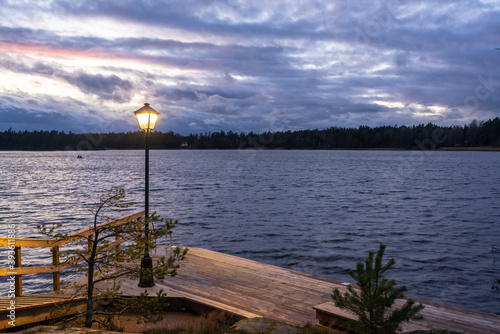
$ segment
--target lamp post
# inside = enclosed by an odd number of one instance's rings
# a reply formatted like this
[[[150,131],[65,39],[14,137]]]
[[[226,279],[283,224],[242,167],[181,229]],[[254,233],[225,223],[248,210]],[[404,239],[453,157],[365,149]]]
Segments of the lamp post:
[[[145,131],[145,235],[146,243],[143,257],[141,260],[141,266],[139,287],[151,287],[155,285],[151,274],[152,264],[152,260],[149,253],[149,245],[148,241],[149,233],[149,139],[150,133],[154,128],[159,114],[157,111],[150,107],[149,103],[145,103],[143,107],[134,112],[140,128]],[[145,273],[149,270],[149,274]]]

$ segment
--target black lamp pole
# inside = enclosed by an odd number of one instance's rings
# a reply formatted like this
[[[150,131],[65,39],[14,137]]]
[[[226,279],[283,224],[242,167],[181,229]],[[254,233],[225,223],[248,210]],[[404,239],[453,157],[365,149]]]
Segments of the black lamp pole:
[[[145,235],[146,243],[143,257],[141,260],[141,267],[139,287],[151,287],[155,285],[152,274],[152,259],[149,253],[149,134],[150,130],[146,128],[145,133]]]
[[[150,220],[149,213],[149,141],[150,133],[155,127],[159,113],[151,107],[149,103],[144,103],[143,107],[134,112],[140,128],[145,131],[145,223],[145,246],[143,258],[141,260],[140,276],[139,287],[151,287],[155,285],[152,273],[152,260],[149,253],[149,224]]]

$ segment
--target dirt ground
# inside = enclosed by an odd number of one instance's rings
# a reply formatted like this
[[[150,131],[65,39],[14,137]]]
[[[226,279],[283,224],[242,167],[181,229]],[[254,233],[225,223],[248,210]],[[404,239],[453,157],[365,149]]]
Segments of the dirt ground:
[[[183,328],[198,324],[204,320],[204,318],[187,312],[166,312],[160,315],[164,318],[160,321],[155,323],[146,323],[138,321],[138,317],[133,315],[124,315],[120,316],[115,319],[115,324],[125,332],[136,333],[141,333],[149,329],[162,328],[166,328],[170,329],[175,328]],[[99,329],[97,324],[92,328]]]
[[[106,334],[123,333],[142,333],[148,330],[160,328],[171,329],[182,328],[184,329],[188,328],[192,329],[196,332],[201,332],[205,329],[210,328],[226,328],[236,322],[232,317],[222,312],[215,311],[205,316],[201,315],[196,315],[188,312],[174,311],[167,311],[160,314],[163,319],[155,323],[146,323],[139,321],[138,317],[132,314],[126,314],[115,317],[114,322],[118,331],[108,331],[96,324],[90,329],[83,327],[83,319],[76,321],[72,320],[52,326],[39,326],[31,328],[18,332],[22,334],[74,334],[101,333]]]

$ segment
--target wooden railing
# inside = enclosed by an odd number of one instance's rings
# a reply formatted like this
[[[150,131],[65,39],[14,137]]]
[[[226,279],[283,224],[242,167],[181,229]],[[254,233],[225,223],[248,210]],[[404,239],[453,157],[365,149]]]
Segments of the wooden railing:
[[[15,296],[18,297],[22,296],[22,275],[26,274],[53,273],[53,291],[60,291],[60,271],[72,266],[81,261],[76,262],[64,265],[60,265],[60,258],[59,247],[77,240],[91,236],[94,232],[93,227],[69,234],[66,238],[60,240],[54,239],[14,238],[16,239],[6,238],[0,238],[0,247],[10,247],[14,246],[14,268],[0,268],[0,276],[15,276]],[[52,265],[46,266],[42,266],[22,267],[21,252],[21,247],[50,247],[52,254]],[[142,211],[102,224],[97,227],[102,227],[106,226],[110,227],[119,226],[136,219],[140,226],[142,218],[146,212]],[[121,238],[117,235],[115,241],[109,244],[109,248],[114,247],[118,248],[120,244],[130,239],[130,237]],[[92,241],[89,238],[89,247]]]

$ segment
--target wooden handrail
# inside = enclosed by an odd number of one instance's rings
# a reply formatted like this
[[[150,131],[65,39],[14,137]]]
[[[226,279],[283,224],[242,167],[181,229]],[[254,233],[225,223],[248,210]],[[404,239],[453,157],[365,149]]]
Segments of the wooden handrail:
[[[55,244],[56,240],[52,239],[44,239],[22,238],[15,238],[15,247],[51,247]],[[7,238],[2,237],[1,239],[0,237],[0,247],[7,247],[13,244],[11,240],[9,244],[9,239]]]
[[[57,255],[57,261],[52,262],[58,262],[51,266],[42,266],[20,267],[16,267],[12,269],[8,268],[0,268],[0,277],[5,276],[14,275],[11,273],[15,272],[17,276],[18,275],[28,274],[49,273],[56,273],[75,265],[84,260],[80,258],[78,261],[75,261],[70,264],[63,265],[59,265],[59,260],[58,256],[60,251],[52,253]],[[127,235],[126,237],[122,238],[111,243],[106,247],[100,251],[106,251],[114,247],[116,247],[120,244],[133,238],[134,235]]]
[[[93,228],[89,228],[80,231],[69,234],[67,237],[61,240],[53,239],[49,239],[19,238],[15,238],[15,247],[45,247],[62,246],[84,237],[86,237],[93,234]],[[112,227],[122,225],[128,221],[140,218],[144,215],[144,210],[118,219],[113,221],[108,222],[98,225],[97,228],[108,226]],[[6,247],[12,244],[12,241],[9,245],[9,238],[2,237],[0,240],[0,247]]]
[[[22,296],[22,275],[27,274],[48,273],[53,272],[53,291],[60,291],[60,271],[75,265],[84,259],[80,259],[69,264],[60,265],[60,258],[59,247],[85,237],[91,236],[94,232],[94,228],[88,228],[68,235],[67,237],[61,240],[53,239],[15,238],[13,243],[11,238],[0,238],[0,247],[10,247],[15,246],[15,268],[0,268],[0,276],[15,276],[15,293],[16,297]],[[22,267],[21,254],[21,247],[50,247],[52,252],[53,266],[44,266]],[[140,218],[144,216],[145,212],[141,211],[115,220],[98,225],[97,228],[106,227],[112,227],[119,226],[127,222],[137,219],[140,227]],[[118,248],[120,244],[134,237],[130,235],[122,238],[117,237],[114,242],[111,243],[101,251],[109,250],[114,247]]]

